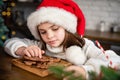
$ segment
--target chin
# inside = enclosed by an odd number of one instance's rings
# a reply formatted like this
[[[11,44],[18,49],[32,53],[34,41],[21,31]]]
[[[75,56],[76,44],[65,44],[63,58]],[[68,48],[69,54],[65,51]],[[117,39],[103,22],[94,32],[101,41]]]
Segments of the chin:
[[[60,46],[56,44],[52,44],[49,46],[54,47],[58,47]]]
[[[56,48],[60,46],[57,45],[55,45],[51,47],[56,47]]]

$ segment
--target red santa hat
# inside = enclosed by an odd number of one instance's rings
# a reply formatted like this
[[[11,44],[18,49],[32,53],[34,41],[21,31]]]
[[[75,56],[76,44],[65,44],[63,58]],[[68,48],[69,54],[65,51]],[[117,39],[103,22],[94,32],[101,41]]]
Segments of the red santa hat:
[[[72,33],[76,33],[76,32],[81,36],[85,35],[84,34],[85,26],[85,19],[83,14],[81,10],[77,4],[71,0],[43,0],[39,6],[38,7],[36,11],[30,14],[27,20],[27,24],[29,29],[34,37],[39,40],[40,40],[37,29],[37,26],[41,23],[45,22],[49,22],[54,24],[59,25],[63,27],[68,31]]]

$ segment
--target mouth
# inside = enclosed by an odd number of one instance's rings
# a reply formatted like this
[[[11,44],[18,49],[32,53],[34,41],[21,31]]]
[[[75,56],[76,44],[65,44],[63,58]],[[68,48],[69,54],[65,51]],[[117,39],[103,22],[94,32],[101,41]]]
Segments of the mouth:
[[[49,43],[51,45],[56,43],[56,40],[51,40],[53,41],[48,41],[48,45]]]

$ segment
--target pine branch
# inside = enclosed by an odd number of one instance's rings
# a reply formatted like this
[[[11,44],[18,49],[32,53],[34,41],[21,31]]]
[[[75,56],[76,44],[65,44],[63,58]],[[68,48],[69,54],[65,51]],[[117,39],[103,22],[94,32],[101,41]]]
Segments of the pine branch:
[[[89,72],[89,80],[119,80],[120,78],[120,71],[119,71],[109,68],[102,66],[101,67],[101,72],[98,76],[95,72]],[[74,72],[68,72],[63,69],[66,67],[60,66],[52,66],[48,68],[50,69],[49,70],[59,78],[62,79],[66,77],[67,77],[67,80],[85,80],[81,77],[83,76],[74,76]]]
[[[64,70],[65,67],[63,66],[51,66],[49,67],[49,71],[50,71],[58,77],[58,78],[62,79],[66,77],[68,80],[83,80],[82,76],[74,76],[74,72],[69,72]]]
[[[72,75],[72,74],[73,73],[64,71],[64,66],[50,66],[49,69],[50,71],[60,78],[67,76]]]

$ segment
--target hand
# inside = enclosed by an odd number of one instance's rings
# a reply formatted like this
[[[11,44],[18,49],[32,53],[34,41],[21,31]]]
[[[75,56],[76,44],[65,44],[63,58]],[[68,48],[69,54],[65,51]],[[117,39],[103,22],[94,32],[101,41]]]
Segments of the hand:
[[[70,66],[65,69],[65,71],[74,71],[74,76],[82,76],[84,80],[86,77],[86,72],[84,68],[83,67],[72,65],[74,66]],[[67,78],[70,78],[68,77],[70,76],[66,77],[62,80],[70,80]]]
[[[25,55],[29,57],[37,57],[41,58],[43,56],[41,55],[45,53],[45,51],[41,50],[38,46],[32,45],[34,46],[22,47],[18,48],[18,51],[17,49],[16,54],[24,56],[22,55]]]

